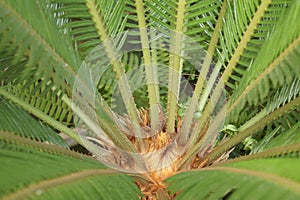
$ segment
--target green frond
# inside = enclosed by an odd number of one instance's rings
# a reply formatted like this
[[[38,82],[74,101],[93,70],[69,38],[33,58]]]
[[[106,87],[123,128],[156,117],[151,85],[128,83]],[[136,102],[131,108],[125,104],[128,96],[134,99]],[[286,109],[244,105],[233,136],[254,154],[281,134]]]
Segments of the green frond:
[[[228,140],[221,144],[217,146],[214,150],[209,153],[208,158],[209,156],[209,161],[213,161],[223,153],[233,147],[237,144],[258,131],[262,129],[267,125],[284,114],[294,109],[299,105],[300,101],[300,97],[298,97],[276,110],[268,114],[265,113],[267,112],[262,111],[261,113],[257,114],[257,118],[255,117],[253,118],[249,121],[245,123],[245,125],[240,128],[238,133]],[[253,120],[254,122],[251,121]]]
[[[201,115],[198,121],[200,122],[194,130],[191,135],[191,142],[194,144],[198,138],[201,132],[204,125],[211,116],[211,113],[216,105],[211,105],[212,96],[223,96],[219,93],[223,86],[220,81],[217,81],[217,77],[220,72],[221,63],[217,63],[214,68],[210,68],[213,60],[213,55],[216,49],[217,43],[219,37],[219,33],[222,27],[222,19],[226,11],[226,4],[223,4],[213,33],[204,59],[201,68],[199,76],[188,108],[186,112],[187,114],[182,125],[181,130],[179,134],[178,140],[184,143],[187,142],[187,138],[189,137],[189,133],[191,128],[195,111],[202,113],[206,103],[208,105],[205,110],[206,115]],[[208,78],[207,76],[210,72],[210,77]],[[213,85],[218,82],[215,87],[215,89]],[[189,157],[190,152],[186,153]],[[207,107],[211,107],[208,110]]]
[[[271,88],[275,88],[292,82],[296,78],[300,76],[300,69],[298,61],[299,53],[299,38],[300,30],[296,19],[300,17],[299,12],[300,7],[298,2],[294,1],[289,8],[282,14],[274,28],[268,40],[264,44],[258,53],[258,54],[247,74],[243,77],[238,87],[233,94],[229,110],[232,115],[237,115],[243,108],[246,103],[257,105],[259,101],[265,98],[269,93]],[[283,40],[282,34],[287,35]],[[270,51],[270,49],[277,49],[274,51]],[[236,105],[240,105],[237,108]]]
[[[237,61],[236,65],[233,69],[232,73],[227,83],[226,83],[229,88],[234,91],[239,83],[244,74],[247,73],[247,69],[251,67],[260,49],[265,42],[269,37],[273,29],[275,24],[278,23],[279,18],[288,6],[290,1],[273,0],[258,23],[258,24],[249,41],[243,52],[243,53]],[[240,34],[244,30],[239,30]],[[233,34],[235,33],[227,35],[230,36],[235,35]],[[238,28],[242,26],[234,26]],[[224,40],[221,44],[225,44]],[[234,40],[230,39],[229,42]],[[233,91],[228,92],[231,94]]]
[[[55,11],[58,19],[63,20],[62,27],[65,28],[70,35],[75,45],[80,53],[82,60],[97,46],[103,42],[99,37],[99,36],[91,15],[85,1],[83,0],[80,1],[76,0],[67,1],[63,0],[51,0],[52,3],[56,5]],[[105,29],[108,35],[113,36],[123,32],[126,22],[127,15],[124,9],[124,1],[95,1],[98,11],[101,15],[106,28]]]
[[[274,148],[274,147],[278,147],[283,146],[288,144],[292,144],[299,143],[300,139],[299,133],[300,127],[299,118],[299,109],[297,113],[295,110],[294,114],[297,114],[298,120],[297,118],[291,119],[294,123],[294,125],[289,125],[292,126],[287,129],[282,129],[287,131],[285,131],[280,132],[279,129],[280,125],[277,125],[278,128],[273,131],[268,131],[269,134],[268,134],[262,139],[260,141],[257,145],[252,151],[253,153]]]
[[[284,114],[277,119],[275,119],[264,128],[263,130],[256,133],[255,136],[259,141],[256,148],[252,151],[258,151],[258,149],[272,141],[274,138],[290,130],[294,126],[296,125],[300,118],[299,106],[294,109]],[[294,81],[289,84],[287,84],[282,87],[277,89],[277,90],[273,96],[269,101],[265,109],[267,114],[274,111],[299,96],[299,90],[300,86],[299,83],[299,79],[295,79]]]
[[[256,0],[252,1],[241,1],[236,0],[232,1],[226,1],[227,7],[227,11],[225,16],[223,20],[224,27],[221,33],[220,42],[220,47],[221,51],[220,55],[221,59],[225,62],[229,62],[232,58],[231,57],[235,54],[241,55],[243,50],[240,48],[245,48],[250,39],[250,35],[254,33],[254,29],[255,25],[259,23],[261,16],[268,5],[270,1],[265,1],[260,4],[259,5],[260,1]],[[250,20],[255,18],[255,19],[251,28]],[[246,35],[244,35],[247,28],[251,32]],[[242,44],[238,44],[244,40],[244,46],[239,46]],[[260,5],[263,8],[259,8],[263,11],[257,12]],[[239,47],[239,51],[234,51]]]
[[[149,16],[149,20],[151,20],[149,25],[152,27],[159,29],[160,31],[164,33],[168,33],[170,31],[168,30],[173,30],[175,26],[176,21],[177,3],[179,2],[172,0],[163,1],[161,0],[148,0],[150,1],[146,1],[146,5],[148,8]]]
[[[57,130],[67,135],[72,138],[80,144],[81,144],[81,141],[79,137],[73,130],[59,122],[55,120],[51,117],[45,114],[45,113],[34,107],[32,105],[9,92],[4,89],[5,88],[0,88],[0,95],[16,104],[28,112],[41,120],[45,123],[51,126]]]
[[[203,48],[207,46],[207,43],[202,43],[199,41],[202,41],[209,38],[217,21],[217,17],[220,7],[220,1],[203,1],[195,3],[194,1],[182,1],[176,2],[170,1],[149,1],[146,5],[149,7],[150,25],[156,28],[165,34],[169,36],[169,54],[169,81],[172,77],[172,82],[169,82],[169,86],[167,86],[173,90],[168,92],[167,116],[167,132],[171,133],[174,126],[175,117],[177,112],[175,104],[179,100],[177,99],[178,83],[178,75],[180,78],[182,71],[187,67],[183,65],[183,58],[178,57],[185,55],[184,51],[188,42],[183,39],[179,40],[179,35],[182,34],[192,37],[188,39],[194,43],[199,42],[199,44],[203,44]],[[178,50],[182,48],[182,52]],[[197,68],[201,66],[193,66]],[[177,45],[183,45],[180,47]]]
[[[68,106],[72,107],[74,113],[79,120],[76,125],[81,126],[83,122],[93,133],[97,137],[103,140],[109,144],[111,140],[118,146],[125,150],[132,152],[136,152],[133,146],[130,142],[128,138],[122,133],[122,126],[117,126],[120,124],[116,124],[117,120],[116,116],[112,112],[108,106],[103,102],[104,100],[100,97],[96,103],[95,107],[90,107],[86,105],[90,99],[75,99],[81,101],[74,104],[67,96],[63,96],[62,99]],[[86,104],[82,105],[82,101],[86,100]],[[89,109],[97,109],[95,113]],[[84,138],[80,138],[84,141],[87,140]],[[95,114],[97,115],[95,119]],[[74,136],[69,136],[74,138]],[[110,138],[108,140],[107,136]]]
[[[138,27],[138,21],[136,8],[136,4],[134,0],[124,0],[125,3],[124,8],[125,13],[128,14],[128,19],[126,23],[126,29],[137,29]]]
[[[15,105],[9,102],[4,99],[0,98],[0,131],[8,131],[14,134],[33,139],[38,141],[47,142],[65,147],[68,147],[64,140],[52,129],[44,124],[36,120],[26,112]]]
[[[221,166],[211,167],[201,170],[197,170],[189,172],[180,173],[172,177],[167,180],[170,185],[168,189],[173,193],[176,193],[176,199],[192,199],[196,197],[200,199],[268,199],[278,199],[282,198],[287,199],[298,199],[300,195],[299,191],[300,187],[299,171],[300,163],[298,158],[279,158],[275,159],[263,159],[239,162]]]
[[[300,0],[80,0],[0,0],[0,190],[0,199],[16,199],[20,198],[37,199],[141,199],[143,193],[146,199],[262,199],[300,199],[300,135],[300,68],[299,64],[300,50]],[[94,156],[86,156],[69,150],[59,133],[64,133],[88,150]],[[137,179],[106,168],[102,164],[130,174]]]
[[[254,133],[252,137],[254,142],[252,146],[251,153],[256,152],[261,150],[264,146],[269,144],[273,140],[288,131],[296,125],[300,118],[299,106],[296,106],[296,107],[288,112],[286,112],[282,114],[277,118],[275,118],[268,123],[264,128]],[[242,132],[251,126],[258,123],[261,120],[269,114],[268,110],[266,109],[265,109],[260,112],[254,116],[249,117],[250,120],[248,121],[238,128],[238,131]]]
[[[298,96],[299,96],[299,78],[295,77],[292,82],[288,82],[281,87],[277,87],[269,91],[269,93],[267,97],[259,101],[260,106],[255,105],[253,104],[251,105],[247,104],[248,106],[243,109],[243,112],[239,113],[239,118],[232,116],[227,118],[228,121],[231,120],[231,122],[235,122],[236,125],[239,126],[243,124],[247,121],[254,117],[257,114],[263,109],[265,109],[266,113],[264,114],[267,114],[279,108],[283,105],[289,102]],[[262,87],[266,86],[267,85],[262,85]]]
[[[70,36],[71,36],[72,40],[75,45],[81,56],[83,61],[88,54],[88,53],[100,43],[99,37],[98,37],[96,28],[93,26],[94,24],[89,13],[84,0],[80,1],[75,0],[71,1],[55,0],[51,1],[55,6],[55,11],[57,19],[62,21],[62,27],[68,31]]]
[[[117,81],[114,77],[114,73],[112,68],[108,67],[101,77],[98,84],[98,90],[101,95],[110,106],[111,104],[111,108],[115,108],[116,103],[117,99],[113,95],[117,86]],[[121,60],[123,66],[124,66],[126,74],[127,73],[129,73],[138,67],[141,66],[141,61],[137,54],[136,54],[132,52],[128,52],[123,54]],[[137,79],[130,77],[130,80],[135,81],[135,83],[130,83],[131,87],[133,84],[140,85],[139,79],[143,78],[144,77],[137,77],[138,79]],[[138,99],[136,95],[134,94],[133,94],[136,100],[137,106],[140,107],[143,105]],[[139,97],[145,97],[146,99],[146,93],[142,93]]]
[[[252,147],[248,150],[252,150],[248,152],[255,152],[259,151],[266,145],[267,145],[275,139],[291,129],[296,125],[300,118],[299,110],[299,106],[296,106],[295,108],[287,112],[283,113],[278,117],[271,120],[269,122],[265,127],[260,130],[258,128],[252,136],[253,142]],[[238,128],[239,133],[244,131],[255,124],[259,125],[259,121],[266,117],[270,113],[267,109],[263,109],[263,110],[259,112],[254,116],[248,117],[250,121],[248,121]],[[238,147],[235,151],[239,151]],[[244,142],[246,142],[247,138]]]
[[[268,105],[268,110],[271,112],[283,105],[300,95],[300,76],[299,78],[295,78],[291,83],[283,85],[281,88],[278,88],[274,96]]]
[[[94,26],[96,27],[99,38],[103,41],[103,46],[105,49],[106,54],[110,62],[111,62],[115,77],[118,81],[118,87],[120,92],[127,111],[128,115],[134,124],[139,124],[140,120],[136,106],[128,80],[126,76],[124,68],[118,58],[120,52],[117,51],[116,44],[112,41],[109,40],[110,36],[106,26],[108,25],[105,20],[105,15],[100,11],[98,11],[99,7],[99,2],[95,2],[91,0],[88,0],[86,3],[93,21],[94,21]],[[141,138],[141,133],[135,125],[134,127],[134,134],[140,138]],[[127,37],[125,33],[118,38],[121,42],[123,39],[123,37]],[[139,146],[143,146],[141,143]],[[142,142],[137,142],[140,143]]]
[[[216,0],[198,1],[190,0],[185,2],[184,21],[184,34],[192,38],[195,42],[199,42],[201,45],[205,46],[208,44],[203,41],[205,40],[209,40],[211,36],[218,17],[220,6],[220,1]],[[177,11],[178,2],[171,0],[166,1],[156,0],[152,0],[150,1],[146,1],[147,10],[149,11],[149,19],[151,19],[149,25],[158,29],[162,32],[167,33],[171,30],[175,30],[176,20],[178,9]]]
[[[185,20],[186,20],[185,25],[186,29],[185,34],[200,44],[206,49],[207,47],[207,41],[209,41],[212,37],[213,32],[215,27],[217,23],[218,15],[220,15],[221,1],[217,0],[198,1],[192,0],[188,0],[187,3],[186,15]]]
[[[299,158],[300,147],[300,143],[298,142],[291,142],[290,144],[286,144],[282,145],[282,142],[279,146],[274,146],[268,149],[262,149],[265,147],[269,148],[263,144],[259,147],[254,150],[260,151],[254,153],[254,151],[252,151],[253,153],[248,155],[237,157],[239,158],[230,159],[223,162],[215,163],[214,166],[219,166],[226,165],[243,161],[249,161],[259,159],[263,159],[270,158],[268,159],[275,158]]]
[[[160,96],[159,92],[158,71],[158,67],[156,63],[155,56],[157,55],[155,49],[150,52],[150,47],[156,46],[155,41],[149,42],[148,36],[148,32],[146,22],[146,18],[145,13],[144,4],[143,0],[136,0],[136,6],[138,21],[139,30],[142,49],[143,55],[143,61],[145,68],[145,72],[147,84],[148,97],[149,101],[150,115],[152,132],[158,131],[160,127],[160,122],[158,117],[160,113]],[[155,57],[151,58],[151,53]],[[152,40],[152,38],[149,39]]]
[[[131,199],[137,199],[139,192],[129,176],[122,175],[115,171],[104,169],[103,165],[90,158],[83,156],[83,155],[76,157],[41,151],[33,146],[24,146],[4,140],[0,136],[1,156],[1,168],[0,197],[3,199],[17,198],[54,199],[64,199],[68,198],[75,199],[81,199],[84,197],[91,199],[121,199],[129,197]]]
[[[44,85],[40,84],[40,82],[37,82],[32,85],[28,85],[25,80],[25,82],[15,85],[7,85],[4,89],[36,108],[40,110],[49,116],[58,121],[63,123],[63,124],[68,126],[72,123],[73,113],[70,107],[67,106],[61,99],[61,91],[55,90],[55,86],[53,82],[49,82],[48,84]]]
[[[64,90],[70,89],[68,84],[71,84],[79,65],[80,60],[75,56],[77,55],[72,46],[68,37],[66,37],[56,25],[56,21],[53,17],[54,14],[45,1],[32,1],[28,2],[20,1],[1,1],[0,6],[0,14],[1,28],[0,32],[1,38],[0,46],[1,52],[1,60],[5,61],[1,68],[0,79],[6,81],[3,83],[14,82],[22,82],[26,79],[29,85],[44,78],[42,84],[46,84],[50,80],[54,81],[57,86]],[[12,57],[7,55],[16,55]]]

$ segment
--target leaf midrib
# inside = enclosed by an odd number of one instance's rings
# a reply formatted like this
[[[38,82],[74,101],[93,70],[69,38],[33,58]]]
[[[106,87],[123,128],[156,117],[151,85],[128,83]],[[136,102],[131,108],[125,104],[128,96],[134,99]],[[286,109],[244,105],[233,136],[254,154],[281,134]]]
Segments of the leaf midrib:
[[[290,191],[292,191],[298,194],[300,194],[300,183],[297,182],[290,179],[273,174],[260,171],[256,171],[252,170],[244,169],[229,167],[208,167],[210,168],[205,168],[200,171],[221,171],[233,173],[237,174],[241,174],[250,176],[255,177],[259,179],[267,181],[271,183],[276,184]]]
[[[83,170],[78,172],[72,173],[62,176],[46,180],[43,180],[33,184],[29,185],[28,186],[14,192],[4,197],[3,200],[20,199],[24,199],[22,198],[28,197],[37,193],[37,191],[44,191],[62,185],[70,183],[74,183],[76,181],[83,180],[88,178],[97,176],[101,175],[102,176],[107,175],[105,176],[112,175],[116,175],[121,173],[114,170],[108,169],[89,169],[87,170]]]

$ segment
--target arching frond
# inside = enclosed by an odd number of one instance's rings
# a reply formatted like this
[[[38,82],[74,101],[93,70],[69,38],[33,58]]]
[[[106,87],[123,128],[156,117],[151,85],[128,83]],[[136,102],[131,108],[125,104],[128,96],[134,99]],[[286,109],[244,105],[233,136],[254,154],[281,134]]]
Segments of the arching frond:
[[[300,184],[298,167],[300,163],[298,158],[279,158],[275,159],[261,159],[238,162],[221,166],[211,167],[201,170],[197,170],[190,172],[186,172],[178,174],[168,179],[170,185],[169,188],[172,192],[176,194],[176,199],[191,199],[195,197],[202,199],[253,199],[276,199],[280,198],[291,199],[296,199],[300,196],[299,192]]]
[[[111,198],[115,199],[124,198],[137,199],[139,192],[134,184],[129,177],[125,175],[121,175],[117,172],[112,170],[106,169],[100,164],[94,160],[85,156],[63,149],[57,147],[53,147],[47,144],[40,144],[36,142],[29,141],[23,138],[19,138],[17,143],[14,139],[10,140],[4,135],[9,133],[0,132],[1,159],[2,163],[0,167],[1,180],[0,185],[1,186],[0,193],[1,198],[5,199],[26,198],[49,199],[55,198],[60,199],[72,198],[73,199],[80,199],[84,196],[91,199],[96,198],[106,199]]]
[[[251,121],[248,121],[245,125],[240,128],[240,132],[214,149],[213,151],[209,153],[208,158],[209,156],[209,161],[212,161],[219,157],[222,153],[220,152],[225,152],[246,138],[257,132],[259,130],[265,127],[265,126],[279,117],[283,114],[290,111],[290,110],[294,109],[299,105],[300,101],[300,97],[295,98],[295,99],[276,110],[271,113],[268,114],[267,115],[265,111],[260,112],[262,113],[257,114],[257,118],[253,117]]]
[[[226,84],[231,90],[235,90],[244,74],[247,73],[247,69],[251,67],[260,49],[264,43],[270,37],[270,33],[274,30],[274,25],[278,23],[279,18],[285,11],[290,3],[290,1],[283,1],[271,1],[257,25],[248,43],[237,62],[235,66],[233,64],[229,69],[234,71],[231,72],[230,78]],[[226,36],[221,43],[222,51],[226,58],[227,48],[224,49],[225,46],[222,46],[226,43],[231,43],[233,49],[237,45],[235,44],[236,40],[230,39],[225,40]],[[238,29],[237,33],[241,36],[243,29],[242,29],[247,23],[247,21],[244,21],[245,24],[241,26],[232,26],[233,24],[228,23],[231,28]],[[233,29],[230,29],[230,33],[226,31],[227,37],[234,37],[236,31],[231,31]],[[241,9],[241,15],[243,15],[243,7],[238,6],[236,9]],[[237,1],[236,4],[243,3],[238,1]],[[254,3],[249,1],[245,3]],[[235,21],[240,21],[239,19],[235,19]],[[248,11],[245,15],[249,15]],[[233,91],[229,91],[230,95]],[[233,61],[233,58],[230,59]]]

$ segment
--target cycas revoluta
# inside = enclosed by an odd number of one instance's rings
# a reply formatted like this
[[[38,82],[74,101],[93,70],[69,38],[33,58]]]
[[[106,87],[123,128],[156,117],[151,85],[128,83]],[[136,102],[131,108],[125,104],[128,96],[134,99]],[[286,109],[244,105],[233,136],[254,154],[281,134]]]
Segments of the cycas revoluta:
[[[9,0],[0,2],[0,62],[1,94],[0,115],[1,173],[0,190],[1,198],[8,199],[25,198],[132,199],[136,198],[149,199],[280,199],[297,199],[300,195],[299,164],[298,153],[300,149],[299,137],[300,69],[299,63],[300,47],[300,3],[296,0],[203,0],[199,1],[189,0],[134,0],[66,0],[26,1]],[[62,132],[90,151],[87,156],[76,152],[61,138]]]

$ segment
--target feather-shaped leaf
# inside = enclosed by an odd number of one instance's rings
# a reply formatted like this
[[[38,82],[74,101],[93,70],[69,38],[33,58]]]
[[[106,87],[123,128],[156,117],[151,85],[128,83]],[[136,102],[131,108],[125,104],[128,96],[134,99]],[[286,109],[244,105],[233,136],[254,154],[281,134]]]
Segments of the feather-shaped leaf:
[[[253,150],[252,153],[259,152],[265,150],[271,149],[275,147],[278,147],[283,146],[289,144],[295,144],[300,142],[300,136],[299,132],[300,128],[300,122],[298,119],[298,123],[297,123],[289,129],[286,131],[279,134],[277,133],[279,132],[277,128],[273,131],[272,132],[270,131],[268,135],[265,136]],[[281,126],[276,126],[279,128]]]
[[[83,59],[98,45],[103,42],[99,35],[95,26],[88,8],[84,0],[73,0],[69,1],[61,0],[50,0],[56,6],[55,11],[58,19],[62,20],[62,27],[66,29],[69,33],[78,49],[78,50],[81,55],[82,59]],[[107,35],[113,36],[124,31],[127,15],[124,10],[124,1],[96,1],[95,3],[99,13],[101,15],[102,19],[105,24]]]
[[[279,158],[275,159],[264,159],[239,162],[222,166],[210,167],[206,169],[189,172],[180,173],[168,179],[170,184],[169,189],[176,194],[176,199],[192,199],[196,197],[199,199],[268,199],[296,199],[300,198],[300,176],[298,168],[300,167],[300,162],[298,158]]]
[[[61,137],[53,130],[49,127],[42,123],[36,120],[26,112],[15,105],[5,100],[0,98],[0,130],[4,131],[8,131],[15,134],[25,137],[40,141],[47,142],[55,144],[62,146],[67,147],[67,145]]]
[[[55,89],[55,84],[52,82],[47,83],[49,84],[44,85],[37,82],[32,85],[28,85],[26,82],[15,85],[8,85],[4,88],[12,94],[14,95],[38,109],[54,119],[66,125],[70,125],[72,123],[73,115],[71,108],[64,103],[61,98],[61,91]]]
[[[33,143],[29,146],[25,143],[29,141],[23,139],[16,144],[13,140],[9,141],[2,137],[3,132],[0,133],[0,144],[1,148],[0,153],[1,162],[0,171],[1,178],[0,187],[0,197],[4,199],[17,198],[42,199],[64,199],[68,198],[75,199],[125,199],[123,198],[137,199],[139,193],[136,186],[128,176],[120,174],[115,171],[106,169],[99,163],[93,159],[87,157],[67,150],[61,150],[57,147],[51,147],[53,151],[46,151],[48,144],[42,144],[46,147],[42,149],[37,149]]]
[[[238,87],[235,91],[231,100],[231,105],[228,111],[233,111],[231,116],[236,116],[243,108],[246,102],[256,105],[269,94],[269,89],[281,86],[292,82],[295,78],[299,78],[300,74],[300,69],[298,60],[299,54],[299,47],[300,41],[299,37],[300,31],[297,20],[300,17],[299,12],[300,7],[298,1],[292,1],[291,6],[282,13],[270,35],[269,40],[266,41],[260,50],[251,67],[247,73],[242,79]],[[282,34],[286,35],[286,38],[282,38]],[[274,51],[270,51],[270,49],[277,49]],[[240,105],[237,108],[236,105]]]
[[[27,2],[21,1],[1,1],[0,5],[1,37],[0,48],[1,46],[1,59],[4,58],[4,65],[1,65],[1,71],[0,78],[6,83],[14,81],[21,82],[26,79],[30,85],[37,81],[44,80],[40,83],[47,84],[49,80],[53,80],[55,84],[63,89],[69,89],[68,87],[71,83],[79,66],[80,60],[70,43],[70,39],[61,33],[60,29],[56,26],[57,22],[53,17],[53,13],[46,1],[31,1]],[[8,58],[7,54],[16,55]]]

